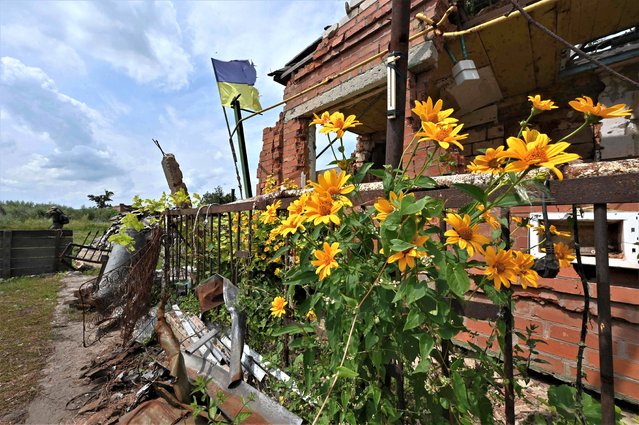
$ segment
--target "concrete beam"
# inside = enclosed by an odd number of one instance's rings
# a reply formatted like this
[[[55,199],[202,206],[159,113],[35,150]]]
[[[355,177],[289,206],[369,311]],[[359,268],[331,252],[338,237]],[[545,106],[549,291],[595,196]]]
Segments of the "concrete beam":
[[[286,110],[284,116],[284,122],[307,115],[314,112],[327,110],[354,97],[380,87],[386,84],[386,64],[382,63],[348,80],[289,110]],[[409,49],[408,58],[408,67],[409,71],[416,73],[422,72],[436,65],[438,58],[437,50],[430,40]]]

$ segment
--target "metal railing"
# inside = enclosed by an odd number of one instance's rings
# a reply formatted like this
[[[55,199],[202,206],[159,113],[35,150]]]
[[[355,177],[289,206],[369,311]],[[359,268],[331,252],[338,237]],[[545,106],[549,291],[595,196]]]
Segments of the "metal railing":
[[[294,192],[288,191],[223,205],[214,205],[197,208],[167,211],[164,216],[163,226],[167,236],[165,240],[165,275],[174,283],[187,278],[196,284],[215,272],[232,277],[235,284],[244,261],[248,261],[252,254],[253,224],[257,219],[257,214],[279,198],[283,210],[298,197]],[[630,169],[627,174],[614,174],[619,172],[618,166],[606,175],[567,179],[561,182],[551,181],[549,187],[550,197],[545,200],[550,205],[593,205],[596,259],[597,310],[601,386],[600,388],[604,423],[614,423],[614,385],[612,339],[611,335],[612,323],[610,303],[610,291],[607,214],[608,204],[639,203],[639,171]],[[447,208],[459,208],[472,200],[468,195],[454,188],[442,187],[436,189],[414,191],[416,198],[428,196],[445,200]],[[360,190],[352,199],[354,206],[371,206],[383,193],[381,189]],[[468,317],[486,319],[486,312],[469,305],[465,312]],[[512,357],[512,344],[506,348],[505,357]],[[604,168],[596,168],[595,174],[606,174]],[[514,422],[514,413],[506,415]],[[512,376],[512,370],[505,374]]]

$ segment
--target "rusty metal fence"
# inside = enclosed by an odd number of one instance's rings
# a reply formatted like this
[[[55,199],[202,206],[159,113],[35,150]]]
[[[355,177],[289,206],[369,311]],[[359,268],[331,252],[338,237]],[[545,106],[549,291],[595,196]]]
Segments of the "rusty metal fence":
[[[252,255],[253,225],[260,211],[277,199],[281,201],[281,208],[285,209],[297,197],[288,191],[274,196],[264,196],[224,205],[211,205],[198,208],[166,211],[162,225],[166,234],[164,268],[165,274],[172,284],[187,280],[197,283],[214,273],[231,276],[233,282],[237,283],[238,274]],[[596,276],[601,393],[603,417],[614,417],[614,385],[612,345],[607,213],[608,204],[639,203],[639,173],[634,173],[570,179],[549,182],[550,198],[546,200],[549,205],[592,205],[594,210],[594,232],[596,251]],[[460,207],[471,201],[470,197],[457,189],[446,187],[430,190],[421,190],[414,192],[417,198],[428,196],[445,200],[446,206],[452,208]],[[353,199],[354,206],[370,206],[384,193],[380,190],[362,190]],[[486,311],[469,304],[464,313],[471,318],[487,319]],[[514,423],[514,406],[507,402],[506,406],[508,422]],[[512,344],[506,348],[505,357],[512,357]],[[506,372],[507,376],[512,376],[512,363]]]

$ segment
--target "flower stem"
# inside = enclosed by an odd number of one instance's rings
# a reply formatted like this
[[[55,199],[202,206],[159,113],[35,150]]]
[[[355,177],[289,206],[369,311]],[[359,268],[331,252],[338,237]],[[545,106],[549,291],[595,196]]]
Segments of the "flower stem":
[[[522,134],[524,130],[527,126],[529,122],[534,116],[535,115],[534,108],[531,111],[531,112],[527,119],[521,124],[520,129],[518,133],[518,138],[521,137]]]
[[[569,134],[563,137],[559,140],[559,142],[564,141],[572,137],[579,132],[585,127],[590,124],[589,123],[588,121],[584,121],[578,128]]]
[[[368,290],[355,309],[355,314],[353,318],[341,361],[338,368],[343,366],[345,362],[357,319],[361,307],[370,294],[371,294],[373,289],[377,284],[381,275],[387,264],[386,261],[382,266],[371,286]],[[335,373],[328,391],[311,425],[317,424],[321,414],[330,396],[338,378],[338,374]]]

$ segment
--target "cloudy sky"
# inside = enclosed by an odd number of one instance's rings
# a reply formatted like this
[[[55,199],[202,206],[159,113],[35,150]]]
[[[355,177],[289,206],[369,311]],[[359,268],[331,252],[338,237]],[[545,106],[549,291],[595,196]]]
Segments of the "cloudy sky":
[[[102,193],[106,189],[115,192],[114,201],[127,203],[136,194],[146,197],[157,197],[167,188],[160,163],[162,156],[150,139],[158,139],[165,151],[176,154],[190,191],[204,193],[221,184],[228,192],[236,182],[226,128],[210,60],[250,59],[257,65],[257,84],[263,107],[282,101],[283,88],[265,74],[279,68],[322,34],[323,28],[340,20],[344,15],[344,0],[279,0],[171,2],[103,1],[2,1],[0,9],[0,199],[58,203],[77,207],[91,204],[85,195]],[[275,124],[280,108],[245,123],[253,185],[260,150],[262,129]]]

